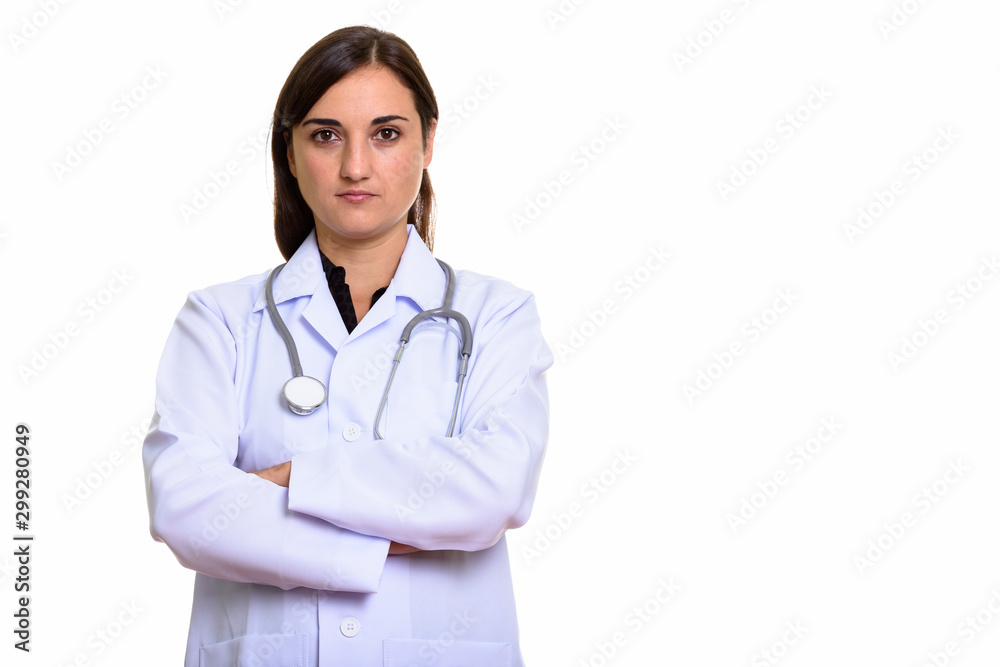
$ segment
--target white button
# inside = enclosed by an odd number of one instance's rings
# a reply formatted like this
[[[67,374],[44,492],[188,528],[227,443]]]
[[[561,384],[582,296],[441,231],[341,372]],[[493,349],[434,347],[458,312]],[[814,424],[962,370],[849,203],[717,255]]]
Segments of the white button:
[[[358,439],[361,434],[361,427],[352,421],[345,426],[342,432],[344,439],[349,442],[352,442]]]
[[[360,632],[360,622],[356,619],[352,617],[348,617],[341,622],[340,629],[344,636],[350,638],[354,637]]]

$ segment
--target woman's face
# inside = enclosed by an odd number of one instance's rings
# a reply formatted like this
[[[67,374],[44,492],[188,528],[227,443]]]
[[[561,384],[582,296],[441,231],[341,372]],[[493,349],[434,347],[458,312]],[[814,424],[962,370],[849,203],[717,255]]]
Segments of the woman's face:
[[[352,72],[330,87],[286,137],[289,166],[304,199],[313,212],[318,234],[340,243],[379,238],[405,228],[407,214],[418,193],[423,170],[431,161],[433,145],[433,125],[424,151],[420,122],[410,90],[400,83],[390,69],[366,67]]]

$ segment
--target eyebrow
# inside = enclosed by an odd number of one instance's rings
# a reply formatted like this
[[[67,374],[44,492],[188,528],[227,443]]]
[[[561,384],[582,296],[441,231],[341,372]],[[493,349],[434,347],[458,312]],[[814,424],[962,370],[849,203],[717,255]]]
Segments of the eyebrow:
[[[317,118],[312,118],[302,122],[302,125],[316,124],[319,125],[328,125],[342,127],[342,124],[337,119]],[[387,115],[374,118],[370,124],[372,126],[394,120],[403,120],[409,122],[409,119],[398,115]]]

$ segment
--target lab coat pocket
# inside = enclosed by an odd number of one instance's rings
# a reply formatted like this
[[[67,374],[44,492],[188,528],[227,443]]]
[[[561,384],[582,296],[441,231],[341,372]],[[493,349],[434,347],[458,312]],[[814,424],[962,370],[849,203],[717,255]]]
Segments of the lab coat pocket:
[[[411,639],[391,639],[383,640],[383,667],[416,667],[424,665],[433,665],[437,667],[509,667],[511,663],[512,648],[510,643],[477,642],[473,641],[453,641],[449,635],[447,642],[444,638],[433,640]]]
[[[305,667],[307,663],[307,636],[303,634],[295,635],[269,634],[265,635],[248,635],[200,648],[199,667],[242,667],[246,666],[283,667]]]
[[[409,439],[430,435],[443,436],[447,434],[454,403],[457,386],[457,381],[403,381],[395,380],[392,385],[386,408],[385,430],[380,429],[384,437],[391,439]],[[456,420],[455,435],[459,432],[460,413]]]

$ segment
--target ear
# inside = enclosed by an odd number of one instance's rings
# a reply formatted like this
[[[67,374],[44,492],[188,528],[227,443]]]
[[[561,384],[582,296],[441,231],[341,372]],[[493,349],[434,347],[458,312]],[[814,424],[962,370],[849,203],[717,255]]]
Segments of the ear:
[[[432,159],[435,133],[437,125],[437,119],[431,119],[429,127],[427,142],[427,147],[424,153],[423,166],[426,169],[429,165]]]
[[[288,162],[289,169],[293,177],[297,179],[294,156],[293,147],[290,134],[288,130],[283,130],[282,134],[286,143],[287,149],[286,153]]]

